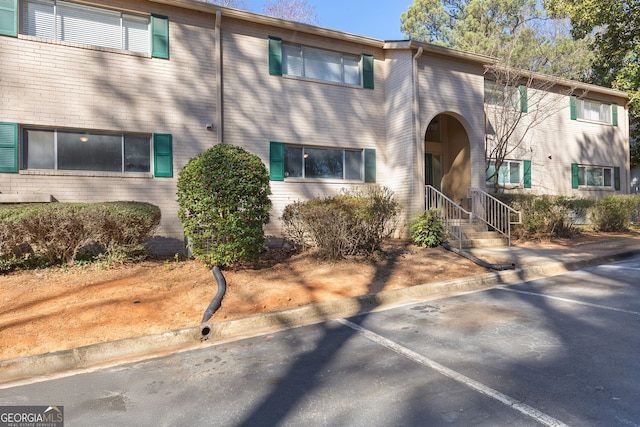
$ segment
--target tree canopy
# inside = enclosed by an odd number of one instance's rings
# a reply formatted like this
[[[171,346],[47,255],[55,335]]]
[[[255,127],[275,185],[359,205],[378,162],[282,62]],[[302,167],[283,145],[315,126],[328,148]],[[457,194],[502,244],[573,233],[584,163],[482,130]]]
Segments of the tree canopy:
[[[587,39],[574,40],[568,30],[566,19],[550,17],[545,9],[535,0],[416,0],[401,17],[401,30],[411,39],[428,42],[465,51],[496,57],[505,65],[567,78],[582,79],[587,75],[591,62],[591,55]]]

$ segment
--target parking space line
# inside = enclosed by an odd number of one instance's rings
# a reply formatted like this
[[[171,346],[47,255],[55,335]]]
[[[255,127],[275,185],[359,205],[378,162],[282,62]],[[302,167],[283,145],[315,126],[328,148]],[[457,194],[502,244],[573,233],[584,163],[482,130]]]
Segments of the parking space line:
[[[502,403],[514,409],[544,425],[558,427],[567,425],[560,421],[534,408],[529,406],[518,400],[504,394],[466,376],[442,365],[413,351],[367,329],[361,326],[344,319],[337,319],[338,322],[356,331],[368,339],[393,351],[417,363],[430,368],[449,378]]]
[[[548,295],[546,295],[539,293],[515,289],[503,286],[494,288],[497,289],[512,292],[529,295],[561,301],[573,304],[575,304],[618,312],[639,316],[640,316],[640,312],[607,306],[598,304],[590,303],[572,299]]]

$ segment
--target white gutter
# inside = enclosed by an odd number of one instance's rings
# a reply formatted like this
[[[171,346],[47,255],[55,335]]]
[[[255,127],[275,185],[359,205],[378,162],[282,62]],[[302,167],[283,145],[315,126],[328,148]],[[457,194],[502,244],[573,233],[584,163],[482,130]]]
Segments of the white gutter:
[[[222,85],[222,57],[221,34],[221,19],[222,15],[220,10],[216,11],[215,26],[215,31],[214,35],[215,39],[216,75],[216,128],[217,144],[223,143],[223,135],[222,131],[223,119],[223,108]]]
[[[413,102],[412,107],[415,130],[415,151],[417,159],[418,171],[417,176],[423,176],[424,181],[424,156],[419,155],[423,152],[422,145],[423,139],[421,136],[420,109],[419,104],[418,60],[423,55],[423,47],[419,47],[417,52],[413,59]],[[418,194],[423,194],[422,191],[418,191]],[[412,184],[411,188],[415,188]]]

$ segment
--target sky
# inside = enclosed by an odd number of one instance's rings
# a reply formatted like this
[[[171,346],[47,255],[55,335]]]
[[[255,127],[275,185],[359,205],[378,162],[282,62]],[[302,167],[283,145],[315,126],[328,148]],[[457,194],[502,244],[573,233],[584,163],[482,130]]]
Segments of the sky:
[[[313,6],[320,22],[318,26],[330,29],[383,40],[401,40],[405,38],[400,29],[400,16],[413,4],[413,0],[308,0],[309,4]],[[262,0],[251,0],[250,4],[254,11],[261,13]]]

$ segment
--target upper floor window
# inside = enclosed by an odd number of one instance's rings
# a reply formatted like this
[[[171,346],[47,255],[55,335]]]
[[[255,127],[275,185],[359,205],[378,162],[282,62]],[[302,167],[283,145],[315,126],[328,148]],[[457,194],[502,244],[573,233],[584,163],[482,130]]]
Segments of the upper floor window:
[[[571,119],[576,120],[577,119],[610,124],[616,126],[618,125],[617,110],[617,103],[610,104],[588,99],[583,99],[572,96],[570,99]]]
[[[21,34],[63,41],[149,54],[157,57],[168,58],[168,21],[166,17],[137,15],[114,10],[59,0],[25,0],[20,3]]]
[[[374,85],[373,73],[374,59],[372,55],[356,55],[295,44],[285,43],[278,37],[269,37],[269,72],[273,75],[286,75],[330,82],[347,85],[360,86],[364,88],[373,89]]]
[[[490,105],[502,107],[506,107],[523,112],[528,112],[528,95],[527,97],[528,88],[524,85],[517,86],[505,85],[504,84],[489,80],[484,80],[484,103]]]
[[[283,43],[283,74],[352,85],[361,85],[360,65],[361,57],[359,56],[324,50],[305,46]]]

